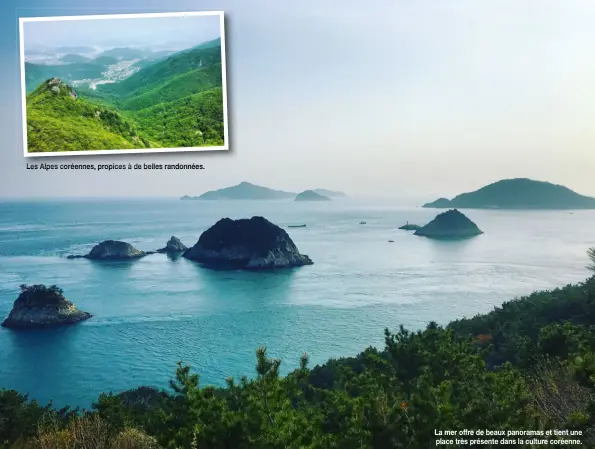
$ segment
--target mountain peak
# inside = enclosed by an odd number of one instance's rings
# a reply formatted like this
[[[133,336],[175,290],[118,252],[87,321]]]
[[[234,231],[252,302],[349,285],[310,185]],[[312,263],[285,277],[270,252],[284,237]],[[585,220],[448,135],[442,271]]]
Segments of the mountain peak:
[[[46,81],[42,86],[42,90],[47,90],[51,92],[55,95],[68,95],[77,100],[77,95],[75,91],[69,86],[60,79],[58,78],[51,78]]]

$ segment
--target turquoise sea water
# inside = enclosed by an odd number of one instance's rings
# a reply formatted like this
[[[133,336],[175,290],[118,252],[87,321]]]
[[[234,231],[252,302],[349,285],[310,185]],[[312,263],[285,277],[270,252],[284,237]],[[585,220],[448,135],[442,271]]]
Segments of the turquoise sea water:
[[[266,345],[271,355],[282,359],[285,372],[296,367],[301,354],[308,351],[313,365],[334,357],[353,355],[371,345],[383,345],[383,328],[398,328],[399,323],[416,330],[432,320],[444,325],[453,319],[486,312],[505,301],[519,295],[586,279],[586,248],[595,245],[595,211],[549,212],[464,211],[486,234],[464,242],[436,242],[396,229],[407,221],[423,225],[440,211],[400,206],[390,202],[339,200],[327,203],[142,200],[39,201],[0,203],[0,318],[7,315],[22,283],[58,284],[76,306],[95,315],[92,319],[77,325],[43,330],[16,331],[0,327],[0,388],[13,388],[44,402],[52,399],[56,405],[89,406],[101,391],[121,391],[141,385],[166,386],[179,359],[191,364],[201,376],[201,383],[222,385],[226,376],[253,375],[256,347]],[[184,259],[157,254],[133,262],[107,263],[65,259],[67,255],[85,253],[95,244],[106,239],[124,240],[143,250],[156,250],[174,234],[190,247],[203,231],[222,217],[238,218],[262,215],[281,226],[306,223],[306,228],[286,229],[302,253],[308,254],[316,264],[297,269],[263,273],[210,271]]]

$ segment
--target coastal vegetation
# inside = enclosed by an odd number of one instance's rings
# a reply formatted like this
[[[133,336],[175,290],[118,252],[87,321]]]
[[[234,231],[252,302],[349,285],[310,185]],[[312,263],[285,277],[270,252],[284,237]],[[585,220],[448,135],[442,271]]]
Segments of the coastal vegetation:
[[[114,58],[144,58],[143,54],[132,54],[125,48],[115,49],[90,62],[81,60],[74,55],[67,55],[68,64],[49,66],[25,63],[25,78],[27,89],[27,143],[29,152],[42,152],[216,146],[224,146],[224,102],[221,42],[217,39],[202,45],[164,57],[152,53],[147,59],[136,59],[137,70],[128,69],[125,75],[118,75],[123,79],[105,80],[115,69]]]
[[[484,430],[505,432],[497,436],[465,436],[460,439],[515,440],[511,447],[536,447],[534,442],[557,438],[556,447],[578,447],[562,441],[581,441],[586,448],[595,446],[595,275],[586,281],[512,300],[488,313],[452,322],[444,328],[432,322],[425,329],[413,332],[400,327],[396,331],[385,330],[385,347],[366,349],[357,356],[331,360],[311,368],[307,354],[301,356],[298,368],[285,377],[279,375],[280,360],[270,357],[264,347],[256,351],[254,378],[228,379],[224,388],[201,385],[199,374],[180,361],[167,391],[143,386],[131,391],[101,394],[88,411],[55,408],[50,404],[45,406],[14,390],[0,390],[0,447],[14,449],[103,448],[107,449],[242,448],[435,448],[436,430]],[[563,430],[565,435],[545,435],[550,429]],[[595,250],[591,249],[588,256],[595,262]],[[486,442],[476,447],[492,447]]]

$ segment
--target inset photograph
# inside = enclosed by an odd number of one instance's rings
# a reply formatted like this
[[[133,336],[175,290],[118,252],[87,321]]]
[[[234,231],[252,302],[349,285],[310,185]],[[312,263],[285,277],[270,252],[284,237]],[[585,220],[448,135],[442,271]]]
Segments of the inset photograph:
[[[223,11],[203,12],[19,18],[24,152],[25,157],[38,156],[228,150],[228,132],[224,24]]]

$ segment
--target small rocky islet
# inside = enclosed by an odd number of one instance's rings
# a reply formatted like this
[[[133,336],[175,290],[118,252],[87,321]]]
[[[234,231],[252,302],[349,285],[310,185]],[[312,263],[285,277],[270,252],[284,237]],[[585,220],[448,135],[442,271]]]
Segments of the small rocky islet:
[[[416,231],[422,228],[422,226],[418,226],[420,225],[406,223],[406,224],[398,228],[401,230],[412,231]]]
[[[20,286],[21,291],[18,297],[15,301],[12,309],[7,318],[3,322],[1,326],[16,329],[23,329],[36,328],[60,325],[71,324],[86,320],[92,317],[90,313],[77,309],[72,302],[68,301],[64,296],[62,289],[54,285],[49,287],[40,284],[28,286],[24,284]]]
[[[158,253],[164,253],[171,254],[184,252],[189,249],[176,237],[172,236],[168,242],[167,242],[165,247],[157,250]]]
[[[126,260],[137,259],[153,253],[155,252],[147,252],[138,250],[130,244],[122,241],[112,240],[106,240],[94,246],[88,254],[84,255],[68,255],[68,259],[84,258],[92,260],[109,260],[113,261],[118,260]]]

